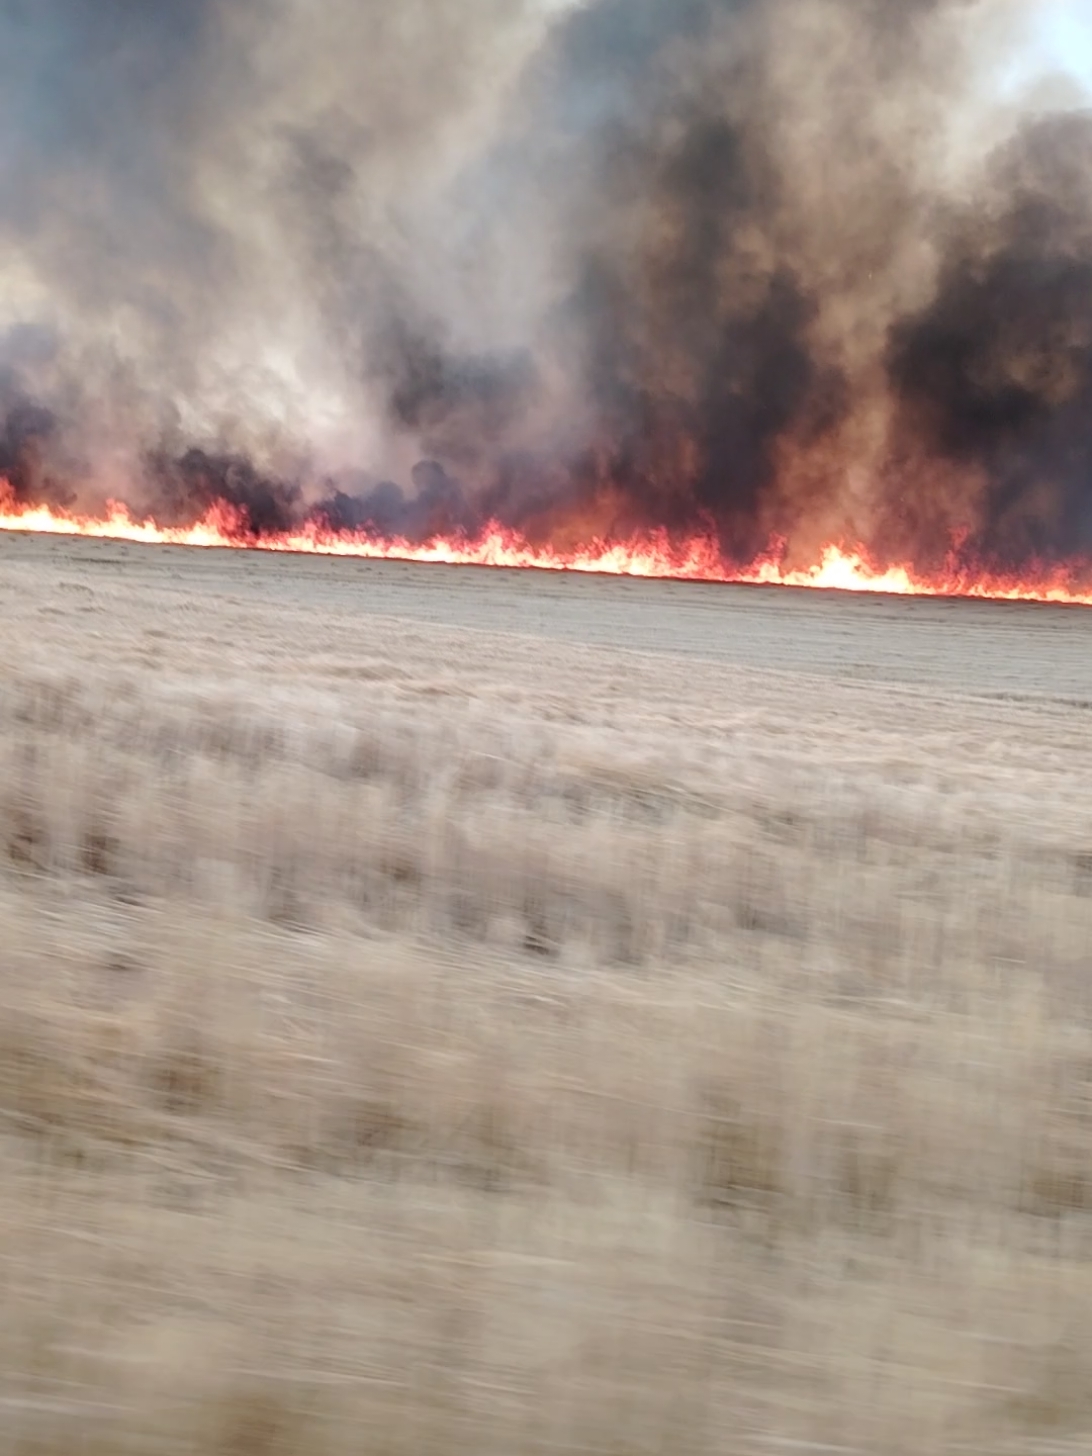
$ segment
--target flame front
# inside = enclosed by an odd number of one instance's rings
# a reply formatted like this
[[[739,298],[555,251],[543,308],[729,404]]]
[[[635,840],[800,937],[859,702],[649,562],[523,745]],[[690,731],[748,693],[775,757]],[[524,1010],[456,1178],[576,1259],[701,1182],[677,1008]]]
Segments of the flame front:
[[[778,544],[745,567],[729,564],[715,541],[704,536],[677,543],[661,531],[621,540],[593,540],[574,550],[560,550],[547,545],[532,545],[518,533],[491,522],[472,538],[436,536],[422,543],[398,537],[380,538],[361,533],[337,533],[311,523],[293,532],[257,536],[247,533],[232,506],[217,502],[196,524],[174,528],[135,518],[125,506],[112,501],[102,517],[75,515],[43,505],[21,506],[6,483],[0,479],[0,530],[125,541],[139,544],[238,549],[427,563],[557,571],[715,583],[767,585],[867,593],[1031,601],[1092,606],[1092,568],[1056,565],[1022,573],[1019,577],[972,571],[958,564],[954,553],[941,571],[924,575],[908,565],[881,567],[872,564],[863,550],[843,542],[826,544],[813,565],[788,567]]]

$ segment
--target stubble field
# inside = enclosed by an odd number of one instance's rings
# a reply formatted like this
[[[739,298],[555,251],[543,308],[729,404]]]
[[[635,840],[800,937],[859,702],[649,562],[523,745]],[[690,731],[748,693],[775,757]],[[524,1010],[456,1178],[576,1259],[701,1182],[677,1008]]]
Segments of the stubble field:
[[[1092,612],[1006,605],[888,600],[0,537],[0,1454],[192,1456],[743,1456],[798,1451],[887,1456],[1087,1452],[1092,1423]]]

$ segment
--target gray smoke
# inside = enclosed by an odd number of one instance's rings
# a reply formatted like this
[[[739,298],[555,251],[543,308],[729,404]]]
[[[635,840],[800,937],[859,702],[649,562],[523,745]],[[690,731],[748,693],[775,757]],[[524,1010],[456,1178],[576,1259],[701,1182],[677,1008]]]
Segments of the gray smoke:
[[[989,82],[1035,5],[997,0],[597,0],[551,13],[532,0],[33,0],[0,0],[0,470],[21,498],[93,506],[110,494],[175,525],[227,500],[251,533],[281,530],[313,516],[338,529],[418,535],[476,529],[493,517],[541,540],[647,531],[716,532],[728,557],[743,561],[781,537],[801,560],[831,537],[865,542],[879,557],[935,561],[958,540],[968,560],[1007,565],[1092,551],[1092,177],[1092,116],[1078,105],[997,102]]]

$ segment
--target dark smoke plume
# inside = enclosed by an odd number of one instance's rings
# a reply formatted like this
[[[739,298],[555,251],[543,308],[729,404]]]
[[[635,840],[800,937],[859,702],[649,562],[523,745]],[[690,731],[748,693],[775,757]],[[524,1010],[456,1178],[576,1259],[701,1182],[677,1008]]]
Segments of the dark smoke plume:
[[[715,535],[726,557],[743,562],[778,541],[803,562],[830,539],[864,544],[878,560],[935,564],[957,547],[968,563],[1003,567],[1092,555],[1092,118],[1079,99],[1000,98],[992,81],[1036,15],[1034,0],[596,0],[560,9],[532,0],[79,0],[0,0],[0,473],[18,499],[93,509],[112,496],[167,525],[187,524],[222,503],[248,538],[302,526],[424,538],[502,522],[541,542],[665,530]]]
[[[892,325],[885,364],[900,407],[900,427],[918,439],[918,450],[980,480],[980,501],[968,546],[970,555],[1013,565],[1028,557],[1092,553],[1092,112],[1043,121],[1027,128],[996,157],[989,190],[973,209],[956,218],[947,237],[935,293],[925,307]],[[912,545],[932,524],[927,513],[910,519]]]

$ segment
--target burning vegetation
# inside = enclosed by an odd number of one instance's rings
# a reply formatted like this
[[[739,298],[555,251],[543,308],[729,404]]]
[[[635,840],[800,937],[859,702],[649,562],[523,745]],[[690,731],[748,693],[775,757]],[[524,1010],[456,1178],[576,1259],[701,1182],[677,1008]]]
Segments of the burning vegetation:
[[[0,526],[223,545],[881,589],[1092,600],[1092,114],[1075,93],[1000,95],[995,84],[1035,7],[965,0],[597,0],[547,16],[520,0],[414,0],[397,26],[371,5],[278,3],[275,22],[216,0],[186,6],[53,0],[0,22],[0,119],[11,142],[0,236],[10,280],[0,345]]]

